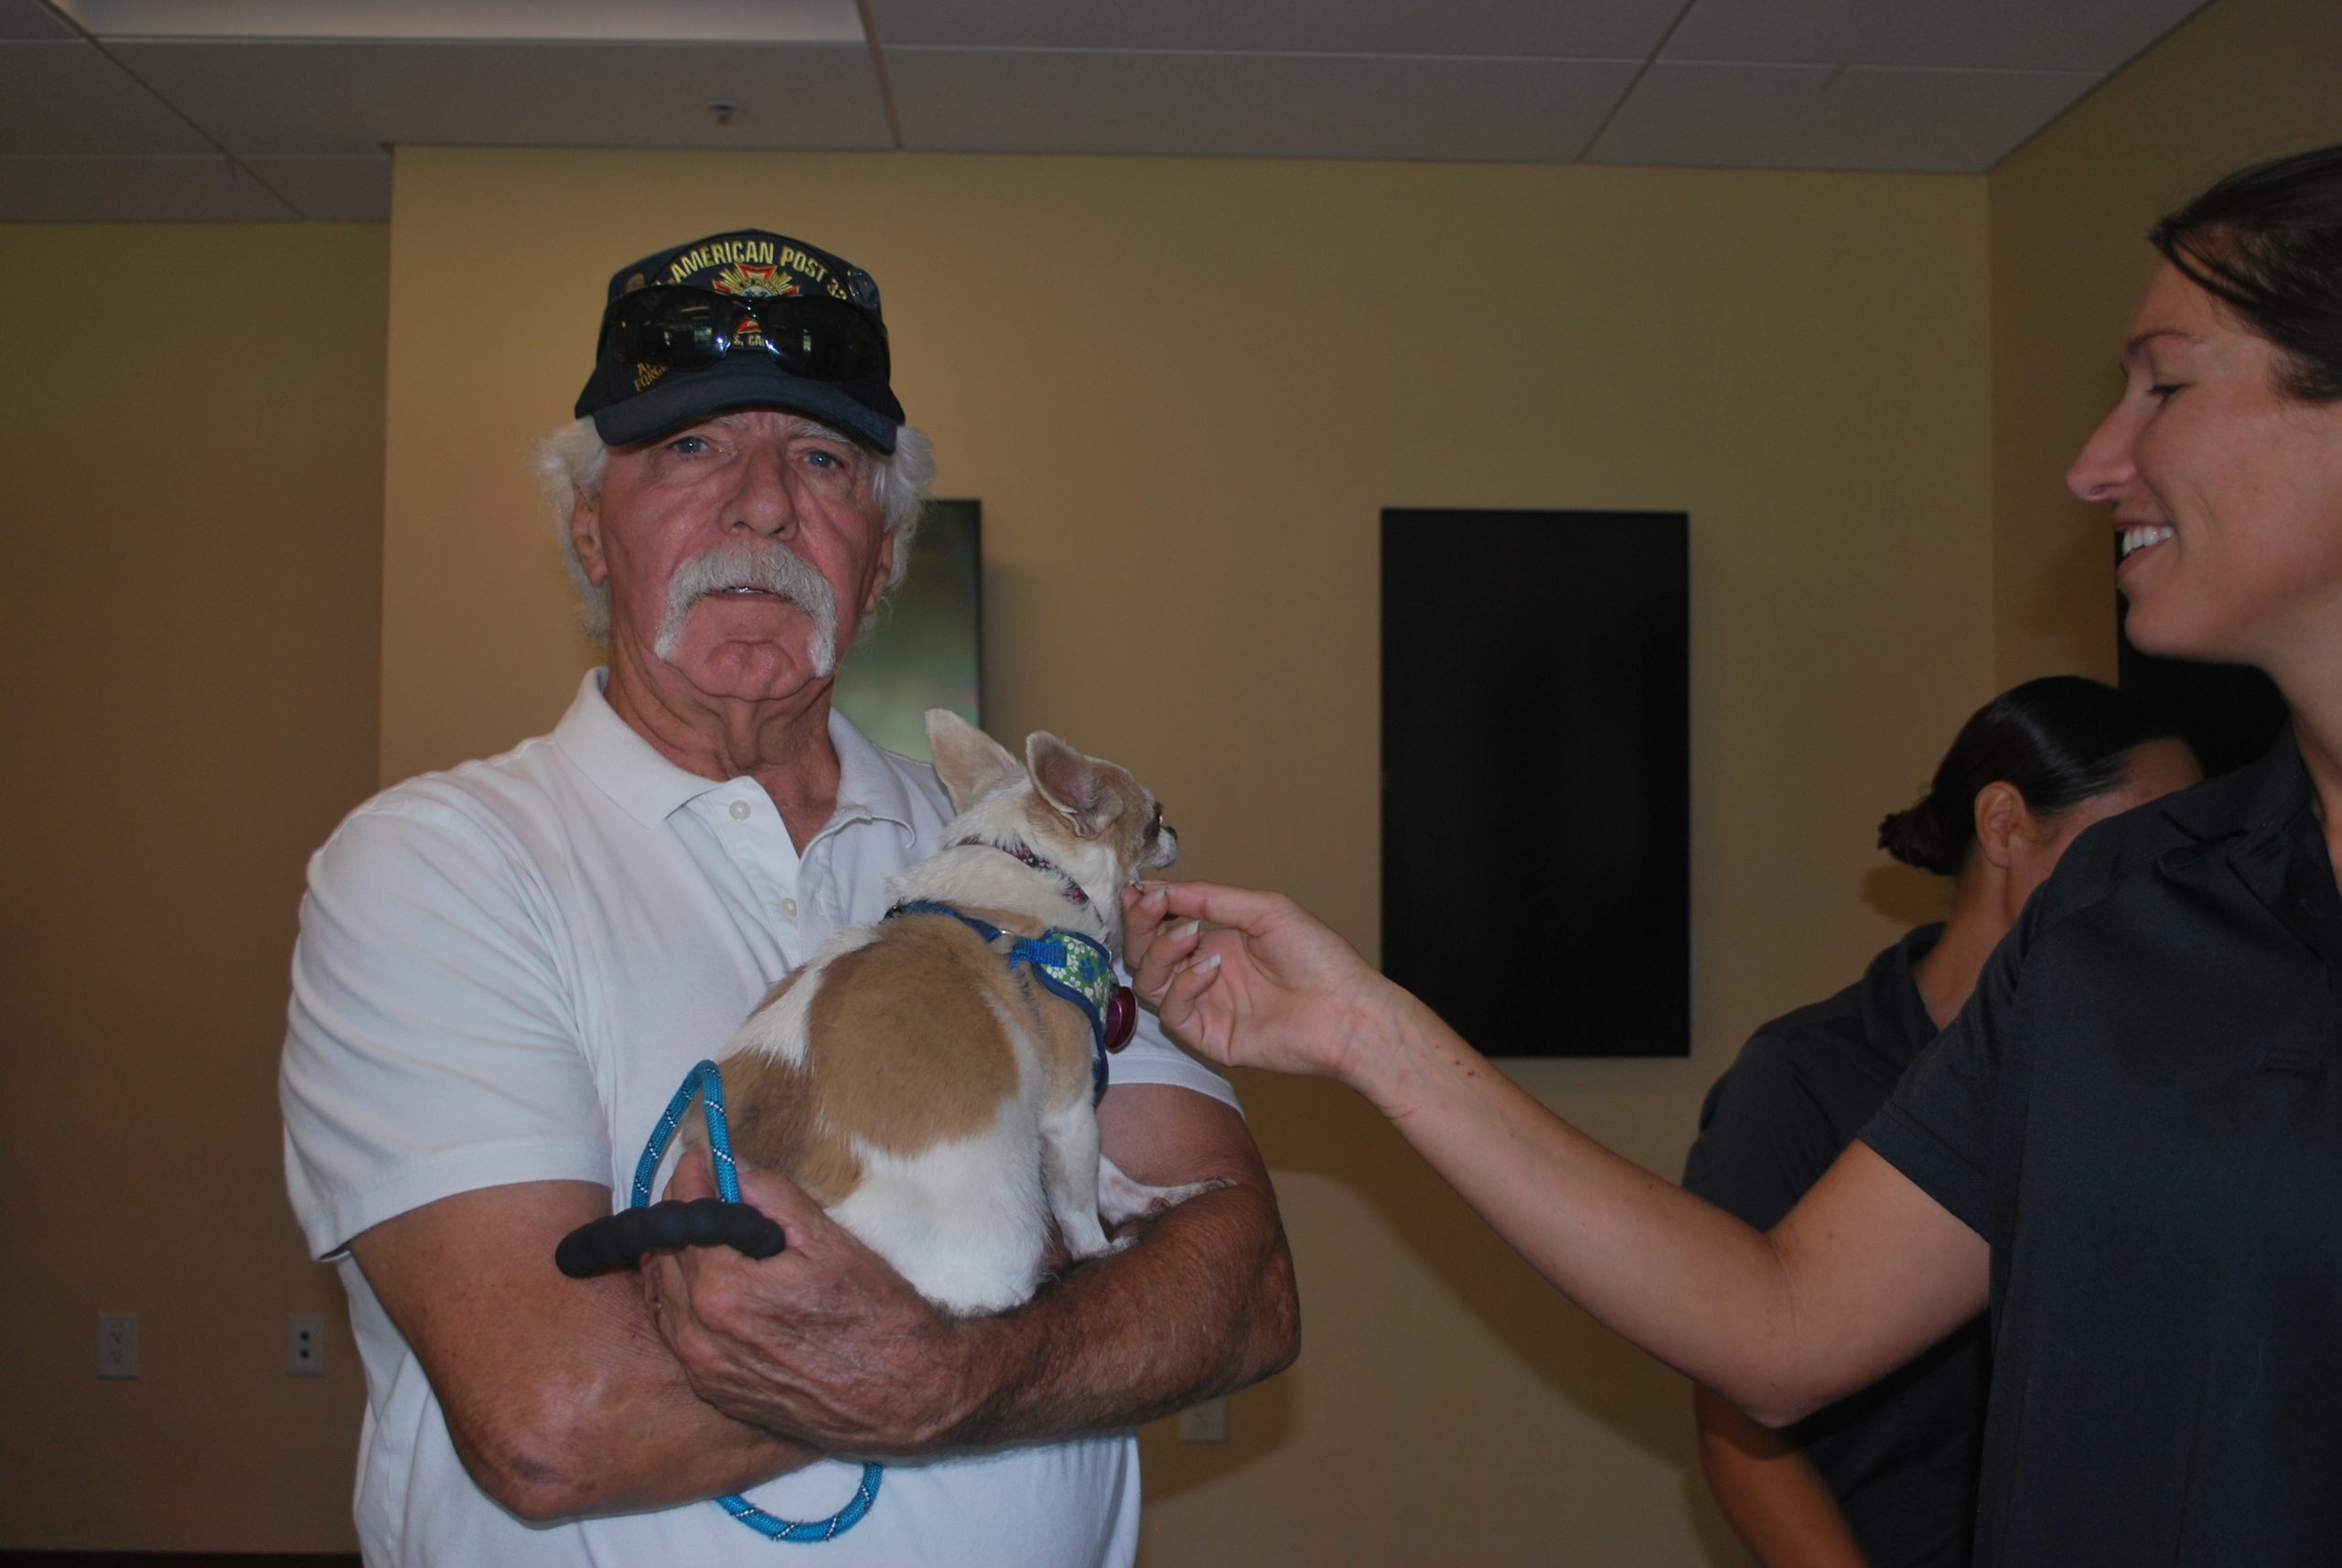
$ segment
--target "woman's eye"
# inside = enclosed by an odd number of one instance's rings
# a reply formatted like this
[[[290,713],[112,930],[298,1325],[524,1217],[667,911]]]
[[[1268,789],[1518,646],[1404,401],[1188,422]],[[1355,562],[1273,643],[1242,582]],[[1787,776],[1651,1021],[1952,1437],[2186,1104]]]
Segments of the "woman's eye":
[[[2161,382],[2153,384],[2148,389],[2149,395],[2160,400],[2166,400],[2182,389],[2184,383]]]

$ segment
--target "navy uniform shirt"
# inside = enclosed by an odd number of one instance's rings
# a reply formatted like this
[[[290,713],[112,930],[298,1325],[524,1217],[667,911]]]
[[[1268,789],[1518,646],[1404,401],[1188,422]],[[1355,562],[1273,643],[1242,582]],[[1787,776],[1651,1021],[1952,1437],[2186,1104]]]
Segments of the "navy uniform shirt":
[[[1868,1122],[1936,1031],[1917,986],[1913,968],[1941,935],[1940,924],[1917,929],[1875,958],[1859,983],[1826,1001],[1793,1012],[1761,1026],[1707,1096],[1685,1170],[1685,1187],[1760,1230],[1777,1225]],[[1898,1371],[1800,1422],[1789,1432],[1836,1498],[1853,1532],[1875,1568],[1960,1568],[1970,1560],[1988,1367],[1984,1321],[1981,1316]]]
[[[2330,1568],[2342,1562],[2342,914],[2305,768],[2290,733],[2264,762],[2098,825],[2080,837],[1991,961],[1962,1015],[1914,1066],[1863,1139],[1990,1242],[1994,1359],[1980,1504],[1976,1561],[1986,1565],[2177,1564],[2191,1568]]]

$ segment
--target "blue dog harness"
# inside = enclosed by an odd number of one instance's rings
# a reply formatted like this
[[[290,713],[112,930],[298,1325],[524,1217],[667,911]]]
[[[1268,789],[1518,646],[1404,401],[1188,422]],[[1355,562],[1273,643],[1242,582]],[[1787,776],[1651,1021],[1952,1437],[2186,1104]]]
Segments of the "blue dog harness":
[[[1108,1054],[1126,1044],[1135,1021],[1133,1004],[1115,979],[1112,960],[1103,945],[1083,933],[1053,928],[1039,938],[1014,937],[1000,928],[947,904],[930,900],[910,900],[888,909],[886,919],[907,915],[938,915],[958,919],[993,947],[1008,940],[1004,956],[1012,972],[1025,970],[1048,992],[1080,1007],[1090,1026],[1093,1104],[1102,1098],[1108,1081]]]

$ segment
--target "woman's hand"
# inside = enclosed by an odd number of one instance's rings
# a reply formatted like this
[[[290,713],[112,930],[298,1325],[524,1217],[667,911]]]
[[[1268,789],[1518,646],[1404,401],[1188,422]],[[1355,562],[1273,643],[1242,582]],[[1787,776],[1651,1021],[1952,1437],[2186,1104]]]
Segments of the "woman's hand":
[[[1383,1029],[1408,999],[1361,959],[1350,945],[1284,896],[1202,883],[1158,883],[1124,893],[1125,953],[1137,995],[1156,1010],[1166,1028],[1183,1043],[1221,1065],[1330,1076],[1350,1082],[1361,1038]]]

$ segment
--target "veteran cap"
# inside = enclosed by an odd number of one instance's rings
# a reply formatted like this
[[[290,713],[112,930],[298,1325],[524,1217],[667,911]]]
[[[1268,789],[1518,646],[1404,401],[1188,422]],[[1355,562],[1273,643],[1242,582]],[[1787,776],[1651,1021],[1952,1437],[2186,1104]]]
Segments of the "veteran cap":
[[[726,409],[774,405],[815,417],[883,453],[892,453],[904,413],[889,385],[889,360],[876,285],[867,273],[815,246],[761,230],[740,230],[709,237],[639,260],[613,274],[596,348],[596,368],[574,407],[577,417],[591,416],[603,441],[615,446],[637,442]]]

